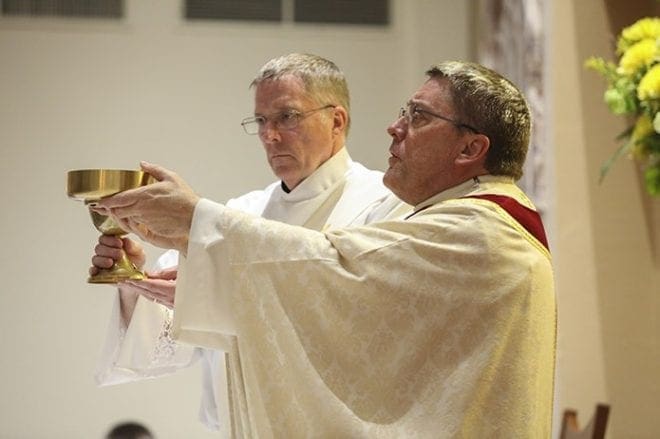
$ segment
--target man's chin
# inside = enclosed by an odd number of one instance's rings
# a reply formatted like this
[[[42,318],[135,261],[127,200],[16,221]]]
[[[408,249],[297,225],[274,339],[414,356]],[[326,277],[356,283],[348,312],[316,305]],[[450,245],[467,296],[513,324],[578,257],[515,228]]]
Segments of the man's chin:
[[[382,180],[385,187],[386,187],[396,195],[398,196],[397,191],[397,187],[398,187],[396,178],[392,175],[392,173],[388,171],[384,175]]]
[[[292,189],[299,184],[302,179],[298,170],[290,167],[277,167],[273,169],[273,173],[282,181],[286,184],[287,188]]]
[[[270,159],[269,163],[274,173],[279,176],[281,175],[290,174],[297,171],[298,163],[290,156],[278,156]]]
[[[383,184],[395,195],[400,199],[407,202],[405,198],[406,198],[401,184],[402,180],[397,176],[396,172],[389,168],[385,173],[383,177]]]
[[[274,174],[281,178],[283,176],[289,175],[293,173],[295,169],[291,162],[286,162],[282,160],[277,159],[270,162],[271,168]]]
[[[392,186],[396,186],[396,179],[395,172],[392,167],[389,167],[385,172],[382,179],[384,185],[391,190]]]

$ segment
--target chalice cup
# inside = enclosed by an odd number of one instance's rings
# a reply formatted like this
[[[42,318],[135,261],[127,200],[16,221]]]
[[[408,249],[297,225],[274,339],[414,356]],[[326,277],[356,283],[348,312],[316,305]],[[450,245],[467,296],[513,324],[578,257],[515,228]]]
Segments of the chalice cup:
[[[69,171],[67,175],[67,193],[70,198],[82,201],[87,205],[101,199],[123,191],[139,187],[155,181],[149,174],[136,170],[104,169],[82,169]],[[145,274],[136,267],[128,258],[122,251],[122,258],[114,263],[110,269],[99,269],[98,273],[88,278],[89,283],[112,284],[126,280],[141,280],[146,278]],[[89,209],[93,225],[103,234],[121,237],[127,234],[112,218]]]

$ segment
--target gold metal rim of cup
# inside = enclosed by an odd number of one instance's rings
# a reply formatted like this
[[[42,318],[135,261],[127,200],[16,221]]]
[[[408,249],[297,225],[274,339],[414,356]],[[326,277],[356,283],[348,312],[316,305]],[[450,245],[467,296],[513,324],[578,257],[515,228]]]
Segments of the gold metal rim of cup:
[[[130,189],[136,188],[156,181],[148,174],[139,170],[111,169],[80,169],[78,170],[72,170],[67,172],[67,195],[71,198],[84,201],[88,203]]]

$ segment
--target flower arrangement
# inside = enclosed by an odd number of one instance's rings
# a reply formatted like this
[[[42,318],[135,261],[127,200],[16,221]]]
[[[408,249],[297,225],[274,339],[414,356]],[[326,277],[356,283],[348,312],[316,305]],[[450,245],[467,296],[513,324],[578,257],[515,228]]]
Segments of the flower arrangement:
[[[584,65],[600,73],[608,83],[603,99],[614,114],[627,116],[632,122],[631,126],[616,138],[625,141],[612,156],[602,165],[600,175],[601,181],[617,158],[623,155],[627,155],[642,165],[646,189],[650,195],[660,196],[660,18],[642,18],[622,31],[617,41],[616,53],[620,57],[618,64],[596,57],[589,58]]]

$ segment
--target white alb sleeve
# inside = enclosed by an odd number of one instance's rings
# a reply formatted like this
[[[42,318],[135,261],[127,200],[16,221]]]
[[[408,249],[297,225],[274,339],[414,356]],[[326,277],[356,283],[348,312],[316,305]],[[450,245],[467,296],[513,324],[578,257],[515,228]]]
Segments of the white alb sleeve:
[[[195,348],[175,342],[170,335],[173,316],[172,310],[139,296],[128,328],[123,323],[120,311],[119,291],[117,293],[109,323],[105,341],[95,374],[95,379],[98,385],[110,385],[166,375],[193,364],[200,355]],[[153,268],[159,270],[177,265],[179,254],[175,251],[171,250],[162,255]]]

